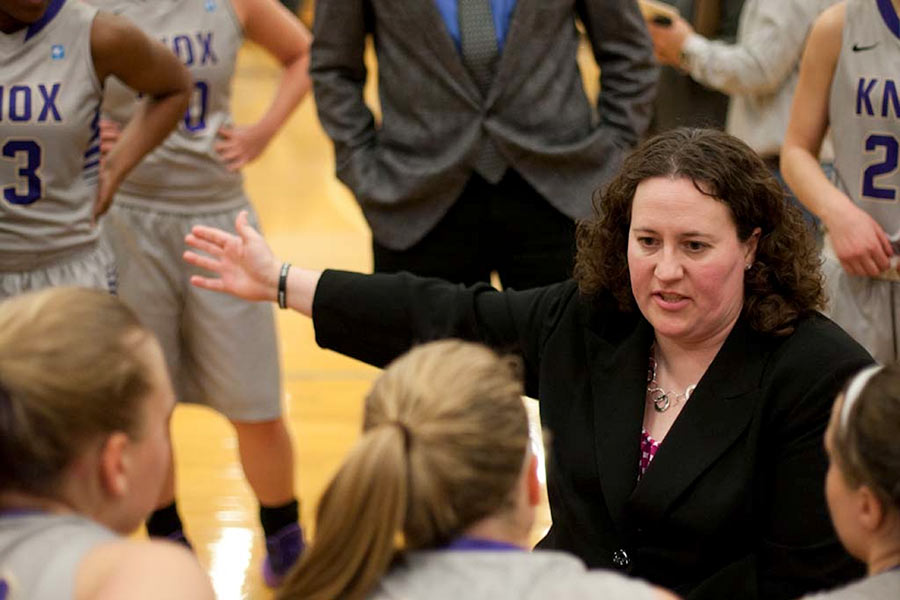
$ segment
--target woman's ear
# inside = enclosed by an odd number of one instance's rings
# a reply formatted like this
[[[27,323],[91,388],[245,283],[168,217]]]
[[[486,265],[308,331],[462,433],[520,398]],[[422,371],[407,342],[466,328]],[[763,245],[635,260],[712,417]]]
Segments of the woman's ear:
[[[755,261],[755,256],[757,251],[759,240],[761,236],[761,227],[756,227],[744,243],[745,245],[745,265],[752,265]]]
[[[886,518],[885,508],[882,502],[876,494],[867,485],[862,485],[856,492],[857,496],[858,517],[860,524],[864,527],[867,532],[874,532],[881,528]]]
[[[122,432],[115,432],[108,436],[100,450],[100,467],[101,483],[104,491],[112,496],[121,497],[127,493],[129,485],[129,463],[128,450],[130,443],[128,436]]]

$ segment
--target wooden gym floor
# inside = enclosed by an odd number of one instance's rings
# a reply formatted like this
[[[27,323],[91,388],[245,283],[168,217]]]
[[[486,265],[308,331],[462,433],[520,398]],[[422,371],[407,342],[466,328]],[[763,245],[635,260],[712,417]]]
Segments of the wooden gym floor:
[[[260,215],[266,237],[279,257],[309,268],[336,268],[369,272],[371,268],[370,232],[349,191],[335,179],[332,147],[317,120],[311,93],[260,159],[245,170],[246,188]],[[260,569],[264,548],[255,502],[237,459],[236,438],[226,419],[203,407],[179,406],[173,421],[173,441],[176,457],[179,506],[198,558],[209,573],[219,600],[272,598],[271,592],[262,584]],[[317,347],[309,319],[281,310],[277,314],[284,382],[284,406],[295,444],[297,489],[301,503],[301,520],[307,535],[312,534],[316,501],[360,431],[361,400],[378,370]],[[240,53],[233,93],[233,110],[237,123],[251,122],[266,109],[278,82],[279,68],[258,47],[248,44]],[[597,72],[586,47],[580,60],[590,95],[596,94]],[[549,525],[549,516],[544,502],[534,534],[536,542]],[[377,106],[377,92],[371,82],[366,95],[371,106]],[[369,50],[370,83],[375,70]],[[533,415],[537,408],[530,402]]]

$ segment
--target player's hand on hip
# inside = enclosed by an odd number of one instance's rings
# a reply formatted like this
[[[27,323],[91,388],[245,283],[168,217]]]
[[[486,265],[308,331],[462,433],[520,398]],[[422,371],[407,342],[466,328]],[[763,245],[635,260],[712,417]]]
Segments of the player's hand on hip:
[[[890,259],[893,253],[889,238],[879,224],[867,213],[853,204],[848,204],[838,217],[829,219],[826,223],[832,246],[845,271],[853,276],[876,276],[890,267]]]
[[[215,228],[200,225],[194,226],[185,239],[186,243],[203,254],[189,250],[183,253],[185,262],[214,273],[216,277],[193,275],[189,281],[197,287],[226,293],[243,299],[257,301],[273,301],[276,297],[280,265],[263,237],[249,224],[247,211],[241,211],[235,222],[237,235]]]
[[[221,127],[218,131],[219,140],[214,144],[214,148],[229,171],[237,171],[247,164],[258,158],[269,142],[270,138],[259,126],[226,126]]]
[[[116,122],[106,118],[101,118],[100,123],[100,143],[101,161],[112,149],[118,141],[121,134],[121,126]]]
[[[92,212],[92,224],[95,225],[101,216],[106,213],[112,203],[118,184],[107,165],[101,164],[98,177],[97,192]]]

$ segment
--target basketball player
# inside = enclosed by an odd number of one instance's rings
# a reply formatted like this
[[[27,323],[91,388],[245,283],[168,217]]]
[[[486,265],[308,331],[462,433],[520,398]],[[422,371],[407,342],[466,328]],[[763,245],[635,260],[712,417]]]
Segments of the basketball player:
[[[900,283],[897,266],[900,237],[900,106],[900,18],[900,0],[846,0],[825,11],[813,26],[803,60],[781,161],[786,180],[801,201],[824,222],[827,229],[824,271],[830,303],[830,316],[869,350],[880,363],[893,362],[898,358]],[[828,125],[832,128],[835,148],[836,186],[828,181],[815,160]]]
[[[97,219],[108,207],[116,187],[132,167],[173,128],[189,99],[190,75],[161,44],[153,42],[130,23],[72,0],[0,0],[0,298],[47,286],[65,284],[114,290],[115,272],[111,255],[98,241]],[[104,79],[113,74],[147,96],[122,136],[124,142],[99,165],[99,110]]]
[[[275,0],[179,0],[164,3],[127,0],[94,0],[94,3],[132,20],[151,36],[167,44],[190,70],[195,84],[190,105],[177,129],[121,185],[108,230],[120,267],[120,295],[156,333],[162,343],[180,400],[210,405],[235,425],[244,472],[260,503],[260,518],[266,537],[267,557],[262,566],[265,582],[276,586],[300,553],[303,545],[294,490],[292,445],[282,416],[279,359],[271,308],[199,290],[189,284],[189,268],[182,262],[183,240],[194,224],[210,222],[229,228],[240,210],[252,210],[244,193],[240,168],[258,156],[307,92],[310,34],[297,19]],[[230,113],[230,88],[236,57],[244,36],[262,46],[283,65],[281,83],[269,108],[259,121],[247,127],[233,125]],[[103,108],[112,121],[104,124],[105,146],[115,143],[118,125],[130,122],[136,94],[123,86],[110,86]],[[160,506],[147,523],[150,535],[185,539],[175,502],[174,484],[171,477]],[[111,146],[115,153],[122,141]]]
[[[170,452],[169,421],[175,399],[159,344],[121,301],[103,291],[69,287],[58,287],[20,295],[0,303],[0,600],[138,599],[213,600],[211,584],[193,556],[179,546],[167,542],[130,540],[120,537],[134,530],[151,509],[165,476]]]

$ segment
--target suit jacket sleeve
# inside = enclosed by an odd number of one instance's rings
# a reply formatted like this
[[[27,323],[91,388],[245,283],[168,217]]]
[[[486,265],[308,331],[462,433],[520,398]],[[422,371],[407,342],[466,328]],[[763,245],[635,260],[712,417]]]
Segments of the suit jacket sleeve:
[[[635,0],[578,0],[577,5],[578,14],[586,29],[596,61],[600,68],[600,94],[597,106],[602,126],[615,130],[621,147],[629,147],[638,143],[645,133],[649,125],[659,72],[653,54],[652,43]]]
[[[317,3],[310,70],[318,114],[321,124],[334,143],[337,176],[359,197],[364,194],[363,186],[372,170],[376,138],[374,117],[364,101],[363,92],[368,72],[364,62],[365,38],[371,27],[371,18],[365,0],[329,0]]]
[[[521,355],[525,363],[526,393],[536,397],[538,367],[545,342],[566,304],[577,296],[577,285],[572,281],[532,290],[499,292],[485,283],[469,287],[434,279],[418,277],[406,273],[366,275],[328,270],[321,277],[314,297],[313,316],[317,344],[381,368],[416,344],[450,337],[480,342],[503,352]]]

